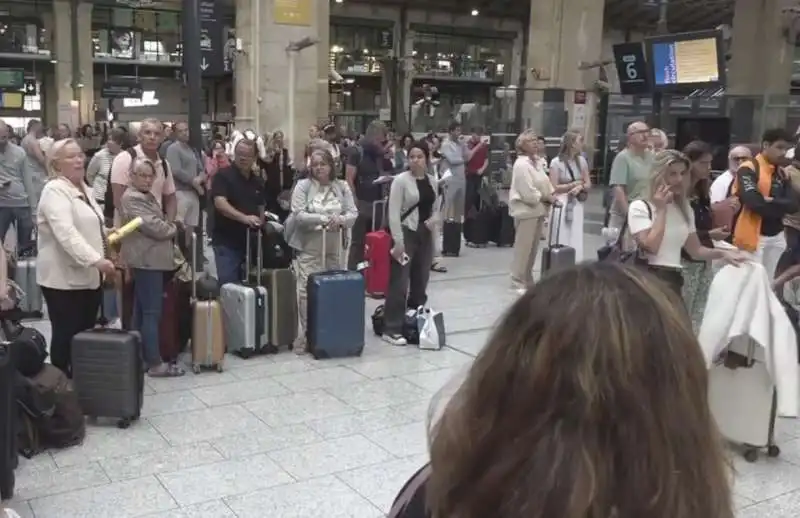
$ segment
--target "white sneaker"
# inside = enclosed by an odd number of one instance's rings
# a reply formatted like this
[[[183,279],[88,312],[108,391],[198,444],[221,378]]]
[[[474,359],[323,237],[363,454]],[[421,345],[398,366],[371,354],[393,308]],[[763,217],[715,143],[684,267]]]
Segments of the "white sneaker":
[[[403,336],[394,334],[385,334],[381,336],[383,340],[391,345],[396,346],[407,346],[407,340]]]
[[[122,329],[122,327],[121,318],[118,318],[111,320],[108,325],[108,328],[113,329]]]

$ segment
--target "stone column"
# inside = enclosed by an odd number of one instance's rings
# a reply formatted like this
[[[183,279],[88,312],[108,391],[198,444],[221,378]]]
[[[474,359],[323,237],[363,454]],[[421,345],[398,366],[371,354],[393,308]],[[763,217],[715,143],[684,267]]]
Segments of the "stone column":
[[[88,2],[80,2],[77,7],[77,12],[73,14],[72,3],[64,0],[53,0],[53,14],[45,19],[45,25],[52,26],[52,53],[56,61],[54,68],[56,98],[54,114],[47,108],[48,118],[55,115],[55,119],[49,119],[49,123],[55,122],[69,124],[73,129],[79,125],[94,122],[93,44],[91,37],[91,22],[92,4]],[[73,35],[71,16],[77,16],[78,33]],[[73,45],[78,45],[78,65],[73,62]],[[76,70],[80,72],[76,78],[73,74]]]
[[[295,160],[301,159],[307,139],[307,127],[329,117],[329,3],[324,0],[236,0],[236,36],[242,40],[242,51],[237,57],[234,77],[236,110],[235,125],[239,130],[252,129],[260,133],[283,130],[294,143]],[[285,47],[306,37],[317,40],[316,44],[296,54],[296,69],[294,119],[294,135],[288,135],[289,65],[290,59]]]
[[[79,123],[78,117],[72,116],[77,113],[73,93],[73,54],[72,50],[73,40],[70,19],[72,15],[72,9],[69,1],[61,0],[53,0],[53,56],[55,60],[54,69],[56,92],[56,120],[47,120],[48,124],[63,123],[73,127]]]
[[[81,124],[95,123],[95,112],[94,108],[95,100],[93,57],[92,26],[92,2],[81,2],[78,6],[77,12],[78,20],[78,34],[72,38],[73,44],[79,45],[79,61],[80,75],[79,82],[82,86],[79,90],[79,111]]]
[[[764,0],[756,2],[749,0],[736,0],[730,52],[732,56],[728,68],[727,93],[732,96],[732,125],[737,136],[749,136],[754,142],[767,127],[785,126],[795,49],[792,42],[796,35],[784,30],[792,25],[786,17],[791,15],[782,13],[781,0]]]
[[[597,70],[580,71],[581,62],[597,62],[602,56],[603,22],[604,1],[600,0],[531,0],[532,14],[529,27],[529,41],[525,66],[527,77],[526,90],[522,93],[524,97],[522,126],[548,137],[558,137],[567,129],[578,129],[586,137],[595,135],[597,97],[593,91],[594,82],[598,76]],[[575,91],[586,91],[585,102],[575,115]],[[594,147],[594,138],[586,138],[586,147]],[[579,127],[572,128],[578,122]]]

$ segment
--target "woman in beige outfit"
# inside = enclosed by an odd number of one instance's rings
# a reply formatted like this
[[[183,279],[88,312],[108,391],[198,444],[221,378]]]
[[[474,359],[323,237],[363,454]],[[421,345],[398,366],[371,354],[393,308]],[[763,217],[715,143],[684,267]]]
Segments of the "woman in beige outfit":
[[[512,289],[524,293],[534,282],[532,273],[545,220],[550,206],[557,202],[554,196],[554,190],[544,166],[538,155],[537,136],[531,131],[525,131],[516,139],[517,158],[513,166],[511,184],[509,194],[509,214],[514,219],[516,231],[511,277]]]

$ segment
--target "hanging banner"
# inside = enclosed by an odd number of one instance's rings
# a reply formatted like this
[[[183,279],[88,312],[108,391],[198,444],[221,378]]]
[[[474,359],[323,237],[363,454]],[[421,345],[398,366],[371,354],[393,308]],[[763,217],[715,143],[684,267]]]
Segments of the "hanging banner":
[[[312,26],[312,0],[274,0],[273,11],[273,20],[275,24],[303,26]]]

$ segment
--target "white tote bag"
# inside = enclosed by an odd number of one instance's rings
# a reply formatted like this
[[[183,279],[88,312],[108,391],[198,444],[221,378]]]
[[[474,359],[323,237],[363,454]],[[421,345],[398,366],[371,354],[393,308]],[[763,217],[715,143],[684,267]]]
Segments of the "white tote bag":
[[[443,314],[444,313],[420,306],[417,311],[419,334],[419,348],[426,350],[439,350],[446,345],[446,337]]]

